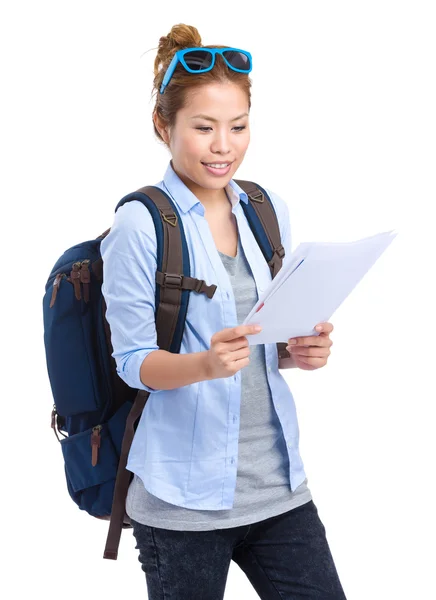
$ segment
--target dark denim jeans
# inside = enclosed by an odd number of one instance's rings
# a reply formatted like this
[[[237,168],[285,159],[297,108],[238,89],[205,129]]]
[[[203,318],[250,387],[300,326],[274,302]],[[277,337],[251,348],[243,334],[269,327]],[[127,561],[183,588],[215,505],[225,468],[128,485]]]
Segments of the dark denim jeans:
[[[139,560],[145,573],[149,600],[223,600],[230,560],[234,560],[245,573],[261,599],[266,600],[297,600],[301,599],[336,600],[346,600],[326,537],[326,530],[318,515],[316,505],[311,501],[280,515],[245,526],[207,531],[177,531],[147,526],[131,520],[139,552]]]

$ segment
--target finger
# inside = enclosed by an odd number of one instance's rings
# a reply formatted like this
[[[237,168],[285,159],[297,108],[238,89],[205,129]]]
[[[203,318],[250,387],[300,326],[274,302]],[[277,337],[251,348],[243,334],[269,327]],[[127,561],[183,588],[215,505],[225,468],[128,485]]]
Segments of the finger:
[[[243,348],[247,348],[249,347],[249,343],[247,337],[241,337],[228,342],[223,342],[223,347],[225,351],[232,352],[243,349]]]
[[[320,333],[326,333],[328,334],[332,332],[334,328],[331,322],[323,322],[316,325],[315,330]]]
[[[238,371],[245,367],[249,365],[250,361],[250,358],[248,357],[241,359],[234,362],[234,368]]]
[[[328,338],[330,334],[325,332],[321,332],[319,335],[319,337],[323,337]]]
[[[216,342],[224,342],[234,340],[240,337],[248,335],[252,335],[260,332],[262,327],[255,325],[240,325],[238,326],[224,329],[215,333],[212,339]]]
[[[304,337],[291,338],[288,342],[289,345],[300,346],[312,346],[329,347],[333,344],[332,340],[328,337],[320,336],[310,336]]]
[[[312,357],[325,358],[330,356],[330,348],[312,347],[307,348],[307,347],[300,346],[292,347],[291,345],[289,352],[294,356]]]
[[[217,348],[218,353],[225,356],[230,356],[232,361],[234,360],[233,356],[240,352],[246,352],[248,355],[251,351],[247,338],[237,338],[242,340],[242,343],[235,342],[231,342],[221,343]]]
[[[297,363],[302,363],[315,368],[319,368],[325,366],[326,364],[326,360],[325,358],[303,357],[298,357],[296,360]]]
[[[243,348],[243,349],[235,351],[230,353],[230,357],[232,362],[242,360],[249,357],[250,355],[250,349],[248,348]]]

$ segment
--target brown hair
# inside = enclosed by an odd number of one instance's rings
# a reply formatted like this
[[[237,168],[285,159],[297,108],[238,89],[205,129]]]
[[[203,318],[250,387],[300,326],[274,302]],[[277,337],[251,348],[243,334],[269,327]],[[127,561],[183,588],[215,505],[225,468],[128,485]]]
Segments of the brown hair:
[[[152,94],[157,95],[153,113],[157,114],[161,121],[171,128],[175,123],[177,111],[184,108],[188,91],[210,83],[222,83],[231,82],[237,84],[247,94],[249,107],[251,107],[251,81],[248,74],[236,72],[228,68],[221,55],[216,55],[214,68],[208,72],[196,74],[188,73],[179,62],[163,95],[158,93],[166,71],[174,55],[178,50],[191,47],[220,48],[229,47],[224,45],[215,45],[203,46],[199,32],[195,27],[184,24],[178,24],[173,26],[168,35],[160,38],[157,55],[154,64],[154,77]],[[159,140],[164,141],[156,127],[153,121],[154,131]]]

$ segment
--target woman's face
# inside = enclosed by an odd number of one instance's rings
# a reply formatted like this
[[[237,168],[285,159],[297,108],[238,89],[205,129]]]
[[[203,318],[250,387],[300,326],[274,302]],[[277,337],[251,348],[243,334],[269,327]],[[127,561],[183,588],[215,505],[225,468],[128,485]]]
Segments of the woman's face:
[[[236,84],[228,82],[209,84],[188,92],[186,106],[178,111],[174,127],[169,132],[169,145],[172,156],[172,166],[182,180],[194,194],[201,188],[211,190],[219,190],[225,187],[233,177],[243,160],[250,141],[248,99],[246,93]],[[224,163],[229,166],[208,169],[205,163],[211,164]]]

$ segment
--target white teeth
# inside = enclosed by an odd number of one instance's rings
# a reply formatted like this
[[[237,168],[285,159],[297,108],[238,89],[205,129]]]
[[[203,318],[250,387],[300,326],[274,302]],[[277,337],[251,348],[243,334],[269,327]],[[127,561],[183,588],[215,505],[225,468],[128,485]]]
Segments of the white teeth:
[[[226,168],[228,167],[230,163],[225,164],[207,163],[203,163],[210,167],[215,168],[221,169]]]

